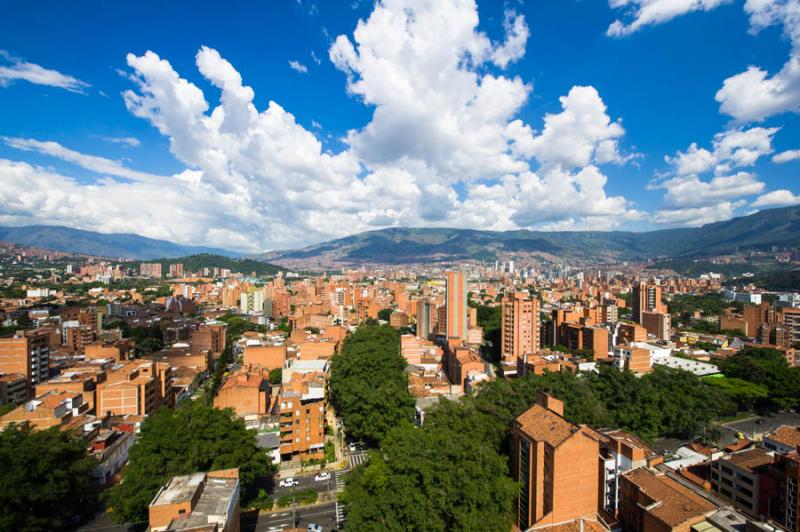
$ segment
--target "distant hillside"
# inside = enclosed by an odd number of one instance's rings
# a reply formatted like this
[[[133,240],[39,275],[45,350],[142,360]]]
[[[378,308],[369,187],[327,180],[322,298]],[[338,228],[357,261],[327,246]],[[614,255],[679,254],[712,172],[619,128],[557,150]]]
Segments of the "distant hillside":
[[[392,228],[362,233],[297,250],[266,253],[257,258],[279,264],[301,267],[371,264],[425,263],[457,261],[466,259],[485,260],[517,256],[532,256],[565,257],[599,260],[636,260],[656,258],[693,258],[748,249],[763,250],[774,246],[800,246],[800,206],[762,211],[748,216],[694,228],[660,230],[648,232],[590,232],[550,232],[522,230],[501,232],[446,228]]]
[[[219,255],[209,254],[197,254],[189,256],[172,258],[163,258],[147,260],[147,262],[156,262],[161,263],[163,275],[169,271],[169,264],[182,263],[186,272],[196,272],[200,271],[204,268],[213,268],[228,269],[233,272],[248,275],[252,273],[262,276],[274,275],[280,271],[285,271],[285,268],[261,261],[242,258],[235,259]],[[129,262],[129,265],[137,267],[142,261]]]
[[[236,257],[242,254],[216,248],[179,245],[168,241],[153,239],[133,234],[121,233],[101,233],[58,226],[24,226],[20,227],[0,227],[0,240],[33,247],[39,247],[58,251],[115,258],[121,257],[135,259],[151,259],[163,257],[171,258],[206,253],[231,257]]]

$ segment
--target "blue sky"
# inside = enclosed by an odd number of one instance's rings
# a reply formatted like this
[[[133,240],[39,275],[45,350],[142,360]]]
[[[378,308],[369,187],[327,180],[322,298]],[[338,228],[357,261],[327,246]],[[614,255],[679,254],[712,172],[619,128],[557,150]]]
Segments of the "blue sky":
[[[0,225],[51,223],[107,232],[125,231],[186,243],[212,245],[247,251],[293,247],[379,227],[440,225],[494,229],[648,229],[703,224],[772,207],[800,204],[800,0],[546,0],[522,2],[388,0],[381,2],[286,1],[278,2],[8,2],[0,26]]]

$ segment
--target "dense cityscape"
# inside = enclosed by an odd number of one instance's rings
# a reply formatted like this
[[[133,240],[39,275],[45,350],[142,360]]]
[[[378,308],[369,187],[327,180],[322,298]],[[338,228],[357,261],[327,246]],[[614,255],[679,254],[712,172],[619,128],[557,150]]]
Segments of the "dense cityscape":
[[[770,283],[797,283],[798,248],[717,256],[702,264],[724,267],[737,262],[771,264],[777,274],[729,276],[712,271],[687,276],[646,263],[577,267],[562,263],[503,261],[399,267],[361,267],[326,273],[299,272],[260,262],[263,273],[242,271],[253,262],[208,255],[140,262],[74,254],[5,243],[0,248],[0,402],[0,455],[2,459],[2,530],[77,529],[236,530],[340,529],[457,530],[545,529],[632,530],[796,530],[800,389],[800,293]]]
[[[800,532],[800,0],[79,0],[2,0],[0,11],[0,532]]]

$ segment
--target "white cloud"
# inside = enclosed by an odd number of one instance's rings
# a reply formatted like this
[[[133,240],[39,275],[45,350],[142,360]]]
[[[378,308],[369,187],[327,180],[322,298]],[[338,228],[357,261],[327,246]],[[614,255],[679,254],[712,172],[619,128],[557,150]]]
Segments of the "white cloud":
[[[716,93],[715,98],[720,104],[720,111],[741,122],[762,121],[771,116],[787,112],[800,112],[800,56],[795,54],[791,56],[787,62],[779,72],[770,77],[767,71],[752,65],[744,72],[728,78],[723,83],[723,87]]]
[[[596,158],[598,163],[615,162],[622,160],[617,148],[618,139],[624,135],[624,130],[619,122],[612,122],[606,111],[606,107],[596,89],[590,87],[573,87],[567,96],[560,97],[563,111],[557,114],[549,114],[545,116],[543,133],[532,140],[530,151],[542,164],[556,164],[565,168],[582,167],[590,165]]]
[[[657,25],[671,20],[687,13],[698,11],[709,11],[721,5],[729,2],[731,0],[609,0],[610,7],[616,9],[623,9],[625,13],[623,19],[617,19],[608,28],[607,35],[617,37],[631,34],[649,25]]]
[[[620,120],[612,120],[599,94],[593,87],[575,87],[561,99],[562,111],[545,116],[541,133],[517,117],[533,88],[518,77],[498,74],[497,69],[522,56],[528,29],[520,15],[507,15],[505,42],[494,43],[479,29],[477,8],[472,0],[441,0],[434,2],[386,0],[377,4],[368,19],[359,22],[352,37],[339,36],[330,47],[329,58],[346,76],[347,91],[375,110],[369,123],[348,132],[343,150],[328,151],[315,134],[298,124],[293,114],[272,100],[261,110],[254,105],[255,94],[232,64],[211,48],[202,47],[195,58],[199,73],[219,91],[219,102],[209,102],[205,93],[174,70],[170,63],[151,51],[127,57],[133,89],[122,93],[127,110],[150,123],[169,140],[170,152],[188,169],[175,176],[121,183],[135,172],[115,161],[81,154],[56,144],[43,146],[22,138],[28,149],[36,149],[101,173],[105,178],[86,184],[37,166],[4,161],[5,169],[18,182],[8,194],[22,194],[0,210],[0,221],[34,217],[67,224],[67,209],[82,209],[71,225],[105,230],[128,230],[181,242],[201,243],[252,251],[293,246],[384,226],[441,225],[507,229],[532,226],[611,227],[643,216],[622,196],[608,196],[605,190],[607,179],[598,165],[625,162],[618,145],[624,134]],[[152,202],[135,213],[142,202]]]
[[[775,163],[784,163],[796,160],[800,160],[800,149],[796,149],[792,150],[788,150],[777,154],[772,157],[772,161]]]
[[[296,60],[289,60],[288,63],[290,68],[295,71],[304,74],[308,73],[308,68],[303,64]]]
[[[724,201],[714,205],[673,209],[665,209],[657,211],[655,215],[652,219],[654,223],[673,226],[679,226],[696,227],[711,223],[728,220],[734,216],[736,210],[746,203],[742,201],[734,202]]]
[[[739,172],[732,175],[715,176],[709,181],[703,181],[696,175],[678,176],[661,183],[654,188],[662,188],[666,190],[664,199],[667,204],[678,208],[706,206],[712,206],[720,202],[757,194],[762,192],[765,185],[756,179],[753,174],[746,172]]]
[[[774,207],[796,205],[800,204],[800,196],[794,195],[791,191],[784,189],[779,189],[760,196],[750,206],[758,208],[769,207]]]
[[[119,144],[128,147],[137,147],[141,145],[141,141],[134,137],[103,137],[103,139],[107,141],[115,144]]]
[[[666,156],[665,160],[675,167],[676,173],[680,176],[705,173],[713,168],[717,174],[728,172],[734,168],[754,165],[760,157],[773,153],[772,140],[780,128],[775,127],[771,128],[755,127],[748,129],[730,129],[715,135],[712,142],[713,146],[713,152],[699,146],[693,142],[685,152],[680,151],[673,157]]]
[[[751,33],[756,33],[769,26],[781,25],[785,34],[792,44],[792,51],[789,58],[780,71],[771,76],[767,71],[757,66],[749,66],[747,70],[726,79],[715,97],[720,104],[720,111],[741,122],[762,121],[771,116],[787,112],[800,113],[800,0],[747,0],[744,7],[745,11],[749,16]]]
[[[10,54],[4,50],[0,50],[0,63],[6,63],[0,65],[0,87],[4,87],[16,80],[22,80],[36,84],[62,88],[72,92],[81,93],[91,85],[76,78],[51,69],[46,68],[34,63],[27,62]]]
[[[495,64],[504,69],[511,62],[518,60],[524,56],[526,44],[529,36],[529,30],[523,15],[520,15],[511,10],[506,10],[504,14],[504,26],[507,36],[506,42],[496,48],[492,54],[492,60]]]
[[[50,141],[40,141],[33,139],[29,139],[9,137],[0,137],[6,145],[19,150],[36,152],[58,158],[103,175],[119,177],[136,181],[163,182],[163,177],[127,168],[119,162],[98,156],[84,154],[67,148],[56,142]]]

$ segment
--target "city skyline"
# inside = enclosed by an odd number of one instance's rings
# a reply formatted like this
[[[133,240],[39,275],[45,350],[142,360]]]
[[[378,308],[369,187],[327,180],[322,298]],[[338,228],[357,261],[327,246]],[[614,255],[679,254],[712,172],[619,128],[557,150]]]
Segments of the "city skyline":
[[[237,3],[218,13],[209,7],[187,15],[181,4],[140,9],[124,5],[102,10],[93,5],[36,7],[16,3],[0,23],[4,38],[0,45],[0,171],[5,185],[0,193],[0,225],[57,224],[105,232],[129,232],[184,244],[207,245],[247,252],[291,248],[386,226],[441,226],[483,229],[649,229],[695,225],[800,202],[795,178],[800,162],[798,1],[656,1],[475,3],[454,0],[446,2],[354,2],[347,10],[305,1],[258,7]]]

